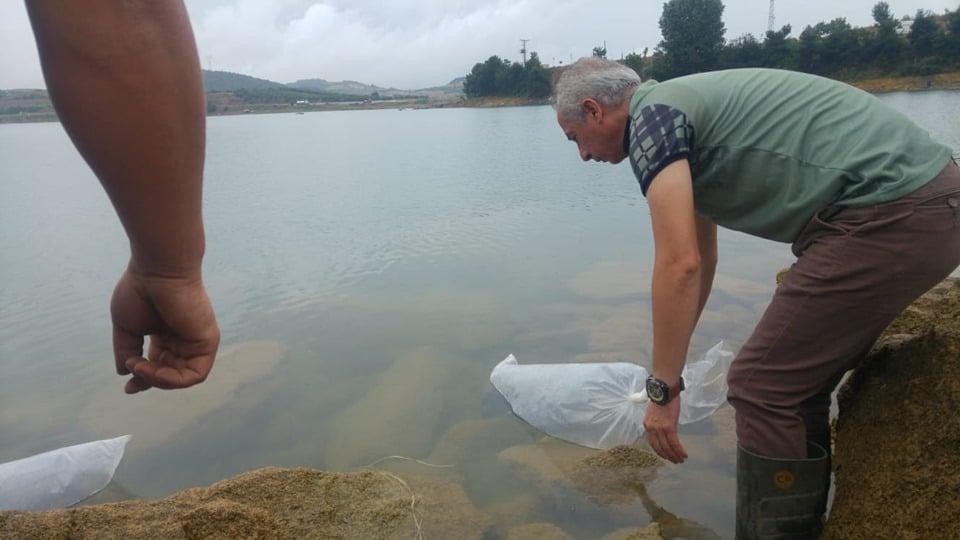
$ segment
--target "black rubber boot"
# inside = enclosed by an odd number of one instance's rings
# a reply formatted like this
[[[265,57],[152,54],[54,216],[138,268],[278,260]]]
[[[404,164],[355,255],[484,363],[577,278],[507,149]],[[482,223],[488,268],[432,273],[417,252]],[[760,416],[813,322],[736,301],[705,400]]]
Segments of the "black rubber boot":
[[[808,459],[788,460],[763,457],[739,448],[737,460],[737,475],[736,540],[801,540],[817,538],[821,532],[829,488],[830,472],[830,458],[828,452],[818,444],[808,441]]]

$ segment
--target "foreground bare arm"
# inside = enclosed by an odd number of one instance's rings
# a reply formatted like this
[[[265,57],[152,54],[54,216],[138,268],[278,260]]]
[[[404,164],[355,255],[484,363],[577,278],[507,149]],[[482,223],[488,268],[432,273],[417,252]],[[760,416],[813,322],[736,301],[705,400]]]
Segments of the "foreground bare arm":
[[[652,371],[654,376],[673,386],[679,381],[685,362],[690,340],[705,298],[701,293],[704,279],[704,273],[693,201],[691,174],[687,160],[680,160],[670,165],[657,175],[647,193],[655,242],[655,257],[652,290],[654,342]],[[687,456],[677,434],[682,394],[663,406],[651,403],[646,412],[644,422],[646,435],[653,449],[661,456],[675,463],[683,462]]]
[[[203,285],[201,267],[205,244],[201,207],[205,130],[204,96],[195,43],[185,9],[181,0],[92,0],[81,2],[27,0],[27,6],[39,51],[48,90],[65,130],[105,188],[130,239],[131,259],[115,289],[111,305],[114,357],[119,375],[134,374],[125,387],[128,394],[154,387],[169,389],[187,387],[205,380],[213,364],[220,337],[214,313]],[[146,335],[151,336],[150,349],[145,359],[142,346]]]

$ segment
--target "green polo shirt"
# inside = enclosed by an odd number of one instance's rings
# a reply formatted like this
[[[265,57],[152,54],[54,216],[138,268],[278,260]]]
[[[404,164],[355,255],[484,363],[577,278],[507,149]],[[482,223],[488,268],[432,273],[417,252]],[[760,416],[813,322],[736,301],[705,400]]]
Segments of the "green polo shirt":
[[[662,169],[676,160],[688,159],[692,169],[695,209],[724,227],[783,242],[793,242],[816,212],[828,206],[859,207],[892,201],[923,186],[943,170],[951,156],[951,149],[933,140],[929,133],[872,95],[837,81],[801,73],[764,69],[743,69],[698,74],[663,82],[649,81],[641,85],[632,98],[625,144],[629,149],[629,159],[644,194]]]

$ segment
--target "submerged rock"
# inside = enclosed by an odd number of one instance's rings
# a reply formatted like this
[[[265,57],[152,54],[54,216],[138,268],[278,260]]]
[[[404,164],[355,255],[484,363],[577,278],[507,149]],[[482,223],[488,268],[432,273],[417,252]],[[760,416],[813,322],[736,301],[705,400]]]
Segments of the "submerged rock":
[[[400,481],[397,477],[376,471],[331,473],[308,469],[267,468],[240,475],[206,488],[189,489],[157,502],[133,501],[36,513],[24,512],[0,512],[0,538],[291,538],[409,538],[418,536],[411,506],[413,502],[423,534],[435,538],[481,538],[488,527],[487,519],[475,509],[459,486],[429,481]]]
[[[572,537],[565,532],[559,527],[550,523],[531,523],[514,527],[508,530],[505,536],[505,540],[572,540]]]
[[[656,523],[652,523],[645,528],[630,528],[620,529],[604,536],[601,540],[663,540],[664,536],[660,525]]]
[[[606,451],[597,451],[574,445],[554,439],[545,439],[539,443],[514,446],[499,453],[498,459],[536,486],[541,493],[559,493],[566,489],[575,489],[586,494],[589,499],[598,504],[619,504],[637,502],[637,488],[653,478],[657,468],[665,463],[652,453],[634,447],[622,446]]]
[[[367,393],[335,417],[328,438],[325,468],[340,469],[366,465],[383,456],[394,455],[421,457],[429,452],[433,434],[441,423],[447,396],[456,390],[451,389],[457,380],[456,366],[448,358],[430,347],[412,351],[404,356],[378,377]]]
[[[871,353],[842,388],[838,398],[840,410],[836,426],[834,466],[836,495],[823,537],[828,539],[865,538],[936,538],[955,537],[960,529],[960,355],[960,279],[950,279],[935,288],[912,305],[888,328]]]

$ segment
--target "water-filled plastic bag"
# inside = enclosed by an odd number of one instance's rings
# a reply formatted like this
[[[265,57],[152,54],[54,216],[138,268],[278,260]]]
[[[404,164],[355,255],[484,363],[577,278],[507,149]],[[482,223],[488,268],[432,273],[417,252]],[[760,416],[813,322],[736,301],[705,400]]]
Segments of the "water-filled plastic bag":
[[[68,507],[87,498],[101,490],[109,484],[121,459],[130,435],[113,439],[97,441],[58,449],[15,461],[0,464],[0,510],[45,510]]]
[[[605,449],[638,443],[643,434],[643,417],[649,400],[644,386],[648,375],[646,368],[630,363],[582,363],[521,365],[512,354],[494,368],[490,377],[491,383],[507,400],[515,414],[537,429],[551,436],[591,448]],[[703,359],[687,363],[683,371],[686,388],[681,395],[680,424],[698,422],[714,413],[726,400],[727,387],[726,378],[733,356],[720,342],[706,353]]]

